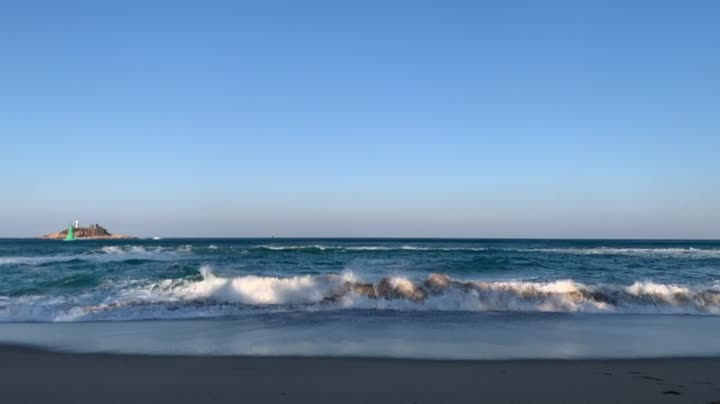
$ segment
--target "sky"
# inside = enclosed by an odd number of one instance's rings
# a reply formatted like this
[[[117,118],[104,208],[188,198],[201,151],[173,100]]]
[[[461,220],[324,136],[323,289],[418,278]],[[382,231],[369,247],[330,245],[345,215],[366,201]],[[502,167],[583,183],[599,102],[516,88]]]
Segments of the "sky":
[[[603,238],[720,238],[720,1],[448,1],[398,0],[106,1],[2,0],[0,4],[0,237],[30,237],[56,231],[78,219],[82,223],[100,223],[113,232],[142,236],[251,237],[502,237]]]

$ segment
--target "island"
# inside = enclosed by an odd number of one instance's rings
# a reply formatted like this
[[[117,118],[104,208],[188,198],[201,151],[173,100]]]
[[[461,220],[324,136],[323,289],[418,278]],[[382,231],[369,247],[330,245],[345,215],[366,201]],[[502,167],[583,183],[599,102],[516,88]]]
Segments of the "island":
[[[92,224],[86,227],[80,227],[77,220],[74,225],[69,226],[67,229],[53,233],[41,236],[41,239],[67,240],[94,239],[135,239],[136,237],[118,234],[112,234],[105,228],[97,224]]]

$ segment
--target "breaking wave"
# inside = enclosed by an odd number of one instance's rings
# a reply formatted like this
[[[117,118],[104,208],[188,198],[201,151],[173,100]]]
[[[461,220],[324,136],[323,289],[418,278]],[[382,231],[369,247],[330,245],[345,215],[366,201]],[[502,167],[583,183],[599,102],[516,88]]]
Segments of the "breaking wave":
[[[225,303],[239,303],[257,305],[329,304],[347,308],[410,309],[444,310],[503,311],[581,312],[618,312],[695,313],[720,314],[720,285],[702,289],[679,285],[637,281],[630,285],[589,285],[569,280],[561,280],[546,282],[518,281],[468,281],[456,280],[444,274],[431,274],[421,282],[402,277],[387,277],[374,282],[363,282],[350,273],[323,275],[307,275],[282,278],[250,275],[229,278],[215,276],[208,267],[202,267],[202,280],[175,283],[171,281],[153,287],[180,300],[200,300],[207,299]]]
[[[199,275],[192,278],[167,279],[151,283],[137,281],[127,282],[101,299],[28,296],[17,298],[0,298],[0,321],[76,321],[187,318],[234,315],[249,309],[288,310],[342,310],[349,309],[501,312],[553,312],[720,315],[720,282],[705,287],[638,281],[631,284],[585,284],[568,279],[543,282],[535,281],[470,281],[454,279],[446,275],[433,273],[424,279],[414,280],[403,277],[385,277],[372,282],[361,281],[351,272],[337,274],[282,277],[250,275],[225,277],[215,275],[209,267],[202,266]]]

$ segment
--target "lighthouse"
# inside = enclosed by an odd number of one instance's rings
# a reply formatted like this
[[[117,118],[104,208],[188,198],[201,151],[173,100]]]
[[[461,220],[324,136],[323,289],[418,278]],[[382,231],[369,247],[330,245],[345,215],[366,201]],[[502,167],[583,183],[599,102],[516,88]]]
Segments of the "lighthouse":
[[[75,220],[74,227],[76,229],[80,228],[79,227],[79,220]]]

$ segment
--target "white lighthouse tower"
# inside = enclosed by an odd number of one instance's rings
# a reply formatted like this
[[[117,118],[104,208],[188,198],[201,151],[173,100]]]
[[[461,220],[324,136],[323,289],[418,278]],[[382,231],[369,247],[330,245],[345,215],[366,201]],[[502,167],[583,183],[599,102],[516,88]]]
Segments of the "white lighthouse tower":
[[[75,220],[74,227],[76,229],[80,228],[79,227],[79,220]]]

